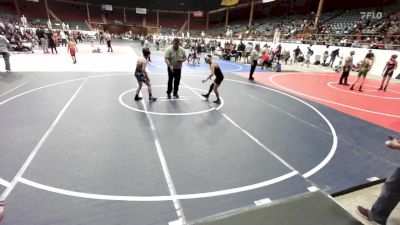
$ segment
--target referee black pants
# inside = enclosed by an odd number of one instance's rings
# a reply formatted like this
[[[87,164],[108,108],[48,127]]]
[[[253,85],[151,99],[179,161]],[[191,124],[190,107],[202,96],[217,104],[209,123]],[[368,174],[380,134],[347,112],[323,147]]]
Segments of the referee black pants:
[[[171,94],[171,93],[173,89],[173,95],[177,95],[178,93],[181,76],[181,69],[173,69],[173,71],[172,73],[170,69],[168,69],[168,85],[167,94]]]

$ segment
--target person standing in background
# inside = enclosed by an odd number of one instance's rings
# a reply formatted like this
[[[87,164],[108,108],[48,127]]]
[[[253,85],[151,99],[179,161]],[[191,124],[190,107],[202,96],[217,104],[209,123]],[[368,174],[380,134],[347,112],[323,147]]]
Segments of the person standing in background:
[[[339,85],[343,85],[342,84],[347,86],[349,85],[347,81],[348,77],[352,67],[353,67],[353,56],[355,53],[355,51],[351,51],[350,54],[350,56],[346,57],[343,67],[343,71],[339,81]]]
[[[382,188],[382,190],[378,198],[374,203],[371,208],[372,209],[367,209],[361,206],[357,206],[356,210],[363,218],[367,220],[376,222],[381,225],[386,225],[388,219],[392,211],[396,207],[400,200],[400,167],[397,167],[394,173],[388,178],[386,180]],[[394,150],[400,151],[400,144],[398,139],[393,138],[390,142],[388,140],[388,147]]]
[[[111,52],[109,51],[113,52],[113,50],[111,44],[111,34],[109,33],[106,34],[106,39],[108,50],[107,52]]]
[[[2,221],[5,216],[4,203],[3,201],[0,201],[0,223]]]
[[[385,66],[384,71],[382,82],[380,88],[377,90],[381,90],[386,91],[387,87],[392,76],[394,72],[397,68],[398,64],[396,60],[397,59],[397,55],[392,55],[388,62],[387,62]],[[384,87],[384,83],[387,78],[386,84]]]
[[[253,75],[255,70],[258,63],[260,47],[261,46],[257,44],[253,50],[250,55],[251,61],[251,67],[249,77],[248,79],[250,80],[254,80]]]
[[[57,55],[58,53],[56,46],[56,43],[53,36],[53,31],[50,30],[48,34],[47,33],[48,41],[48,46],[51,48],[52,54],[54,53],[53,48],[55,51]]]
[[[339,47],[338,49],[332,51],[330,56],[331,56],[329,64],[330,64],[330,67],[333,67],[333,65],[337,56],[339,55],[339,49],[340,51]]]
[[[75,41],[74,43],[74,39],[71,39],[70,37],[70,39],[67,46],[67,50],[70,54],[73,61],[73,64],[76,64],[77,63],[76,58],[77,47]]]
[[[64,31],[60,31],[61,43],[61,45],[62,47],[67,46],[67,39],[66,35]]]
[[[244,63],[248,63],[248,59],[253,49],[253,45],[252,42],[251,42],[247,43],[247,44],[244,51],[245,55],[244,56]]]
[[[4,59],[6,72],[11,72],[10,63],[10,59],[9,61],[10,55],[9,53],[10,45],[9,41],[5,38],[4,33],[0,33],[0,53]]]

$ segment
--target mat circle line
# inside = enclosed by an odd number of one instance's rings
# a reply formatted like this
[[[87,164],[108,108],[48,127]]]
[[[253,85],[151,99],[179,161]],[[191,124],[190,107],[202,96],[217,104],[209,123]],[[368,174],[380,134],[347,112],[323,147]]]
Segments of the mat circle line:
[[[118,99],[119,99],[120,104],[124,106],[124,107],[134,111],[156,115],[171,116],[185,116],[201,114],[209,112],[214,110],[218,110],[221,109],[224,104],[224,101],[222,97],[220,98],[221,100],[221,104],[217,105],[219,106],[215,108],[215,107],[204,110],[194,112],[182,113],[165,113],[149,111],[141,110],[128,105],[123,100],[123,96],[124,96],[130,92],[132,92],[136,89],[129,89],[121,94]],[[166,85],[152,85],[152,88],[157,87],[166,87]],[[207,92],[207,91],[201,89],[195,88],[191,88],[194,90],[200,91]],[[183,86],[180,88],[188,88],[184,86]]]
[[[333,84],[337,84],[337,82],[328,82],[327,85],[329,87],[333,89],[334,89],[345,92],[353,94],[366,96],[370,97],[379,98],[387,99],[391,99],[395,100],[400,99],[400,97],[391,97],[379,96],[367,94],[359,93],[357,90],[353,91],[349,90],[351,89],[345,90],[346,89],[341,89],[332,85]],[[365,92],[368,91],[378,91],[376,90],[364,90]],[[374,87],[374,86],[369,85],[365,85],[365,86]]]
[[[129,196],[107,195],[102,195],[90,193],[78,192],[58,188],[38,183],[22,177],[17,180],[19,182],[32,187],[43,190],[64,195],[83,198],[122,201],[169,201],[175,199],[193,199],[213,197],[220,196],[248,191],[271,185],[286,180],[300,173],[296,171],[292,171],[290,172],[275,178],[249,185],[233,188],[216,191],[190,194],[184,194],[172,196]],[[294,96],[275,89],[251,83],[230,79],[226,79],[224,80],[252,86],[272,91],[286,96],[296,100],[304,104],[316,112],[328,125],[331,131],[333,140],[331,148],[327,156],[316,166],[302,175],[305,179],[316,173],[328,163],[336,152],[338,140],[336,131],[330,121],[317,109],[308,103]],[[0,103],[1,105],[23,95],[45,88],[57,85],[71,82],[88,78],[79,78],[51,84],[39,87],[10,98]],[[103,77],[105,75],[99,75],[97,76],[90,76],[90,78]],[[199,75],[194,75],[188,77],[202,77]],[[113,76],[122,75],[120,74],[116,74]]]
[[[369,110],[356,107],[329,100],[321,98],[311,95],[305,94],[301,92],[293,90],[289,88],[283,86],[274,81],[273,79],[278,76],[282,76],[291,75],[289,74],[276,74],[269,77],[269,81],[275,86],[287,91],[307,97],[325,102],[337,105],[344,107],[353,109],[374,114],[380,115],[397,118],[400,118],[400,115],[395,115],[387,113],[385,113]]]

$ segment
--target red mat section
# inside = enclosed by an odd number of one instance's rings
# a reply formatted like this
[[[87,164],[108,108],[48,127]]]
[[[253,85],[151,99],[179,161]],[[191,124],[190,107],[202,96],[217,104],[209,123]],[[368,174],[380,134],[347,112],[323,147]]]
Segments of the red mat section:
[[[395,83],[389,84],[388,92],[378,91],[381,82],[378,80],[367,79],[363,87],[364,92],[358,92],[358,86],[356,86],[356,91],[349,91],[350,86],[343,86],[337,84],[340,74],[323,72],[319,73],[273,73],[259,72],[254,74],[255,82],[283,90],[324,105],[353,116],[370,122],[395,131],[400,132],[400,83]],[[243,77],[248,78],[248,73],[234,73]],[[356,79],[355,75],[348,78],[350,84]]]

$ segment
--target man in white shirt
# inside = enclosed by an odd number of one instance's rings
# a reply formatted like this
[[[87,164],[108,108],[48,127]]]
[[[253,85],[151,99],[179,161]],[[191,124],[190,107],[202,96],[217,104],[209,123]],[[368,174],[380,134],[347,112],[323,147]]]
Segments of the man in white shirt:
[[[10,65],[9,57],[10,57],[9,51],[10,45],[9,41],[6,39],[3,33],[0,33],[0,54],[2,55],[5,62],[5,68],[7,72],[11,72]]]
[[[249,80],[254,80],[253,75],[254,72],[258,63],[258,61],[260,54],[260,46],[258,43],[252,51],[250,55],[251,61],[251,67],[249,76]]]
[[[60,31],[61,43],[62,46],[67,46],[67,44],[66,35],[64,31]]]
[[[105,39],[106,39],[108,50],[107,52],[111,52],[109,51],[113,52],[113,49],[111,45],[111,41],[112,37],[110,33],[107,32],[106,35]]]
[[[353,56],[355,53],[355,51],[351,51],[350,54],[350,56],[346,57],[343,67],[343,71],[341,76],[339,82],[340,85],[344,85],[349,86],[348,82],[347,81],[348,77],[352,67],[353,67]]]

